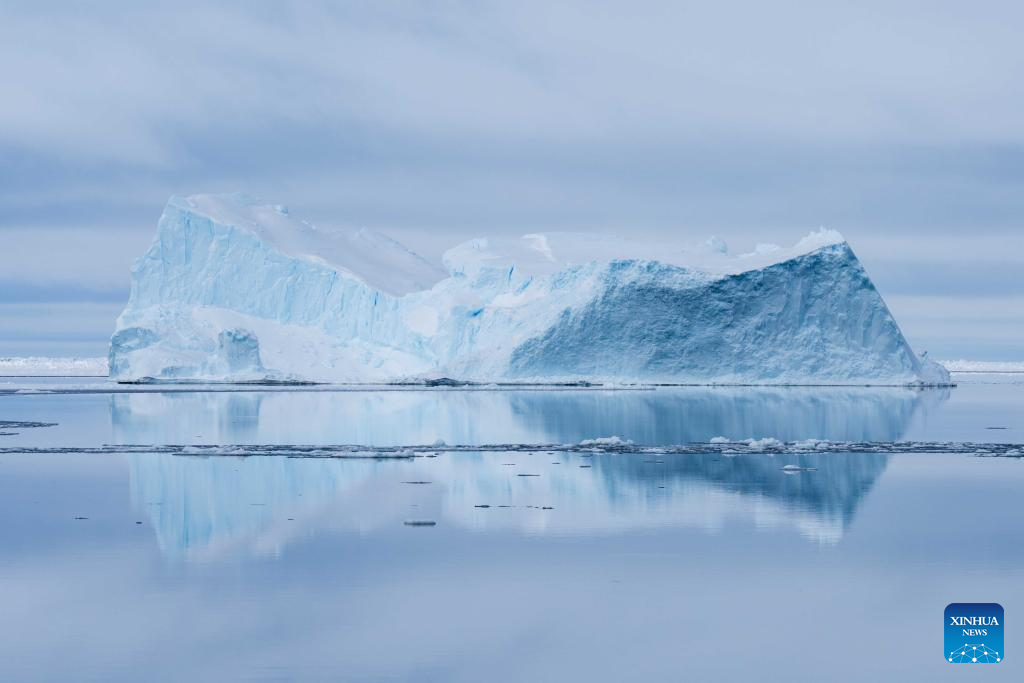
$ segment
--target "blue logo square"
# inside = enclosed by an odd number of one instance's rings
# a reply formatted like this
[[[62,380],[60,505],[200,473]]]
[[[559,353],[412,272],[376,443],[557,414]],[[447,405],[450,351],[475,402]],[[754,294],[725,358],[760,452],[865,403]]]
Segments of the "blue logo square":
[[[945,624],[944,629],[945,659],[951,663],[1000,663],[1004,657],[1004,611],[1001,605],[994,603],[952,603],[947,606],[944,614]]]

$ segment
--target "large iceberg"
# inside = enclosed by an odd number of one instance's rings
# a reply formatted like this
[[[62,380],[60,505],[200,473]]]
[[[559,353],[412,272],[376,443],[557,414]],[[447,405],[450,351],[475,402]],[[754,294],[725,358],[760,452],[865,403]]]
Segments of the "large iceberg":
[[[732,256],[717,239],[692,248],[565,233],[533,234],[516,239],[475,239],[448,250],[437,267],[391,239],[368,230],[323,229],[292,217],[284,207],[263,205],[244,195],[200,195],[168,201],[153,244],[132,270],[132,294],[110,343],[110,376],[121,381],[276,381],[385,382],[444,378],[481,382],[603,382],[777,384],[947,384],[949,374],[934,362],[915,355],[849,245],[833,230],[813,233],[788,250],[762,244],[752,253]]]

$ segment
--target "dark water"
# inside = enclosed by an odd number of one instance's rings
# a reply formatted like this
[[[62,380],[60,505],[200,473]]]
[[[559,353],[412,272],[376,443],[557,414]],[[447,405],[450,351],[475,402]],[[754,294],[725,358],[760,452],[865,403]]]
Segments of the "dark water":
[[[942,610],[951,602],[1001,602],[1007,613],[1006,660],[969,676],[1020,681],[1024,647],[1014,624],[1024,610],[1023,459],[956,454],[823,453],[761,454],[702,455],[524,451],[462,453],[419,451],[421,456],[402,460],[5,452],[0,459],[0,680],[610,680],[945,680],[969,675],[943,659]],[[56,422],[54,427],[1,428],[0,448],[108,444],[408,444],[567,443],[613,435],[647,445],[768,437],[784,440],[1024,442],[1024,384],[967,384],[946,392],[893,389],[679,389],[652,391],[470,392],[264,392],[0,395],[0,420]],[[815,469],[787,473],[787,463]]]

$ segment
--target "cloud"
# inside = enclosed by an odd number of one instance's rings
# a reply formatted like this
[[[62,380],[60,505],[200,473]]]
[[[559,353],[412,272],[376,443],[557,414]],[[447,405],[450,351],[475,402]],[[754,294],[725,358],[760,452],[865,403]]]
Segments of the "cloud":
[[[999,142],[1024,136],[1024,124],[1017,115],[1024,95],[1005,84],[1024,69],[1014,27],[1024,16],[1019,4],[1004,3],[988,13],[957,5],[865,3],[843,8],[801,2],[784,9],[751,3],[723,3],[696,8],[668,2],[643,2],[629,8],[607,3],[442,3],[381,6],[361,3],[239,3],[217,7],[187,2],[156,4],[113,3],[83,11],[15,5],[3,16],[2,65],[8,92],[0,119],[7,139],[58,155],[157,166],[188,162],[189,152],[174,145],[176,135],[207,131],[245,133],[289,123],[344,130],[349,124],[444,138],[598,142],[622,136],[637,141],[779,138],[795,142]]]
[[[0,26],[0,67],[7,90],[0,118],[6,144],[72,162],[125,164],[153,169],[184,168],[202,158],[203,144],[219,137],[259,141],[284,152],[281,140],[362,139],[366,134],[432,140],[471,146],[483,141],[516,144],[682,146],[716,140],[744,146],[770,140],[795,146],[821,144],[1001,144],[1024,139],[1024,124],[1018,115],[1024,94],[1006,83],[1024,70],[1014,25],[1024,12],[1012,2],[991,13],[958,6],[863,4],[846,9],[799,3],[786,10],[746,2],[691,8],[675,3],[644,2],[630,8],[601,3],[392,5],[315,3],[210,5],[188,2],[156,4],[111,3],[79,12],[21,4],[7,8]]]
[[[124,304],[119,302],[94,302],[75,300],[68,302],[30,301],[22,303],[0,303],[0,356],[26,356],[30,355],[53,356],[73,356],[94,357],[105,356],[116,318]]]
[[[1017,34],[1024,10],[1018,3],[993,3],[984,11],[957,3],[863,3],[842,7],[807,2],[778,7],[754,3],[429,3],[114,3],[56,6],[14,1],[0,9],[0,81],[5,85],[0,116],[0,236],[3,279],[37,286],[41,279],[106,292],[147,244],[163,202],[172,194],[244,190],[287,205],[318,222],[367,225],[395,233],[425,252],[439,253],[449,242],[475,235],[565,228],[676,236],[690,242],[716,232],[738,247],[762,241],[790,242],[820,224],[842,230],[893,294],[919,293],[910,261],[935,238],[955,253],[979,251],[971,243],[989,239],[991,257],[978,253],[945,287],[978,292],[1015,285],[1002,266],[989,272],[984,265],[1024,246],[1018,221],[1024,213],[1024,90],[1011,86],[1024,76],[1024,56]]]

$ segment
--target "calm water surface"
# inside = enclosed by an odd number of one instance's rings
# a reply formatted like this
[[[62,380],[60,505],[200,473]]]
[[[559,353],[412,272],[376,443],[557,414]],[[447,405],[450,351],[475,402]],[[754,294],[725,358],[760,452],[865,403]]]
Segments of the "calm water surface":
[[[1018,523],[1024,508],[1024,460],[959,454],[635,455],[623,453],[551,453],[541,450],[455,453],[401,460],[3,452],[0,466],[0,680],[414,680],[418,681],[623,680],[936,680],[974,678],[1022,680],[1024,644],[1014,625],[1024,612],[1024,542]],[[971,378],[949,392],[890,389],[665,389],[654,391],[516,391],[240,392],[3,394],[5,388],[53,389],[57,381],[0,381],[0,420],[56,422],[51,428],[0,427],[0,448],[118,444],[433,444],[563,444],[612,434],[647,445],[770,436],[783,440],[1024,442],[1024,384],[1012,378]],[[942,612],[949,602],[1000,602],[1008,618],[1006,660],[976,673],[942,659]],[[817,469],[787,474],[786,463]]]

